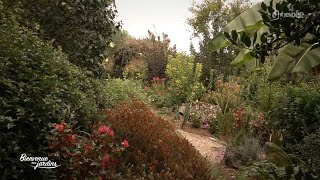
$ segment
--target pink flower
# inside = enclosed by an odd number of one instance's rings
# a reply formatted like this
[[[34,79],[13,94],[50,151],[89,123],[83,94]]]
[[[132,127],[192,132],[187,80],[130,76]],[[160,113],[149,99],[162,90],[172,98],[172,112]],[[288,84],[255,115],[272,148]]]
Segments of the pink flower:
[[[112,129],[108,129],[106,133],[110,136],[114,136],[114,131]]]
[[[77,134],[72,134],[74,135],[69,134],[68,136],[67,134],[67,140],[71,143],[76,143],[77,141]]]
[[[110,130],[110,127],[106,126],[100,126],[98,130],[98,131],[100,134],[105,133],[109,135],[110,136],[114,136],[114,132],[111,128]]]
[[[53,128],[54,127],[56,131],[61,132],[63,132],[65,129],[67,125],[66,123],[61,123],[57,124],[53,124]]]
[[[105,132],[106,132],[109,127],[107,126],[100,126],[98,130],[99,133],[101,134]]]
[[[124,147],[127,148],[129,145],[128,141],[126,139],[120,144]]]

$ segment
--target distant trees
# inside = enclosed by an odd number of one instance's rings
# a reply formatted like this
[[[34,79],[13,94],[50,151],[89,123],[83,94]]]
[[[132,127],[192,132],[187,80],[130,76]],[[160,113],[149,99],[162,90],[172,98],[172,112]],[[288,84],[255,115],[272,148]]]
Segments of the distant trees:
[[[203,70],[201,79],[206,85],[209,83],[210,71],[217,75],[226,75],[231,74],[232,68],[229,64],[235,58],[234,54],[235,49],[231,48],[230,47],[220,51],[214,52],[209,51],[208,46],[210,41],[227,23],[238,15],[247,8],[249,7],[248,0],[237,0],[231,3],[219,0],[205,0],[200,3],[193,2],[192,6],[189,10],[193,16],[188,19],[187,23],[192,27],[193,31],[193,36],[199,38],[200,40],[199,44],[200,48],[200,52],[194,54],[196,57],[196,61],[203,64]]]
[[[126,75],[132,75],[136,78],[150,82],[149,81],[154,77],[165,77],[165,70],[167,63],[168,59],[168,55],[175,55],[176,52],[175,47],[170,47],[170,40],[167,34],[163,34],[162,37],[156,35],[150,31],[148,31],[148,37],[143,39],[136,39],[129,36],[125,38],[121,39],[117,42],[115,42],[115,46],[112,52],[111,58],[114,63],[112,77],[123,77]],[[137,73],[145,73],[142,76],[141,74],[137,76]]]

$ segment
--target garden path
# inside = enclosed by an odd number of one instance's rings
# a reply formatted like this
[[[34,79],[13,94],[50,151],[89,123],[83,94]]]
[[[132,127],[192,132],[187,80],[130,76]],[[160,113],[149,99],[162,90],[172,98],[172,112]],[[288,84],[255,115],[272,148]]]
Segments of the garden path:
[[[176,120],[173,119],[174,115],[173,113],[167,113],[169,112],[163,113],[154,111],[164,119],[170,122],[172,122],[175,127],[177,133],[188,140],[191,145],[196,149],[213,164],[216,169],[218,174],[214,175],[219,179],[224,179],[231,180],[235,179],[236,171],[225,167],[222,162],[226,148],[226,143],[217,139],[212,137],[211,133],[208,130],[199,128],[200,129],[193,128],[191,123],[187,122],[183,128],[181,129],[182,119]]]
[[[224,154],[226,148],[224,144],[213,138],[206,136],[195,134],[179,129],[177,129],[177,133],[178,132],[190,142],[203,156],[208,158],[208,160],[214,163],[219,163],[222,161]]]
[[[190,142],[190,144],[194,146],[203,156],[208,158],[209,161],[215,164],[219,164],[222,160],[223,159],[226,148],[226,143],[217,139],[212,137],[212,136],[208,130],[199,128],[200,129],[193,128],[190,122],[186,122],[185,126],[181,129],[182,120],[180,119],[176,121],[171,117],[175,116],[171,113],[161,113],[154,111],[156,113],[162,117],[164,119],[170,122],[173,122],[177,132],[180,134]]]

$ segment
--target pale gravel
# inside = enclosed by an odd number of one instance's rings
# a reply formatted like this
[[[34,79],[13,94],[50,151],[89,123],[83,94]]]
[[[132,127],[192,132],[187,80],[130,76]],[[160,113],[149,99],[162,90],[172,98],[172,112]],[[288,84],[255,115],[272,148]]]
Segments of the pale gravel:
[[[203,156],[209,158],[207,159],[213,163],[219,163],[222,161],[226,147],[224,143],[214,138],[209,137],[191,133],[184,131],[180,129],[176,129],[176,131],[189,141],[189,143],[193,145],[195,149],[197,149]]]

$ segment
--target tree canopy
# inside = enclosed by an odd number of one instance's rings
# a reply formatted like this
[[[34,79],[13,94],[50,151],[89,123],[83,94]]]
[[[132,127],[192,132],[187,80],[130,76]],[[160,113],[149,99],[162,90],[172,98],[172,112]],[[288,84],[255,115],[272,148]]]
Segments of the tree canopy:
[[[55,47],[62,49],[64,53],[68,54],[70,61],[83,69],[91,71],[94,75],[101,76],[104,74],[101,63],[107,56],[107,49],[111,41],[111,37],[120,26],[120,23],[115,21],[116,13],[115,4],[114,0],[104,0],[94,1],[90,0],[64,1],[57,0],[47,1],[38,0],[30,1],[8,1],[4,0],[4,4],[9,6],[10,4],[14,3],[18,4],[21,12],[20,15],[20,21],[22,25],[30,29],[31,29],[43,39],[52,42]]]

